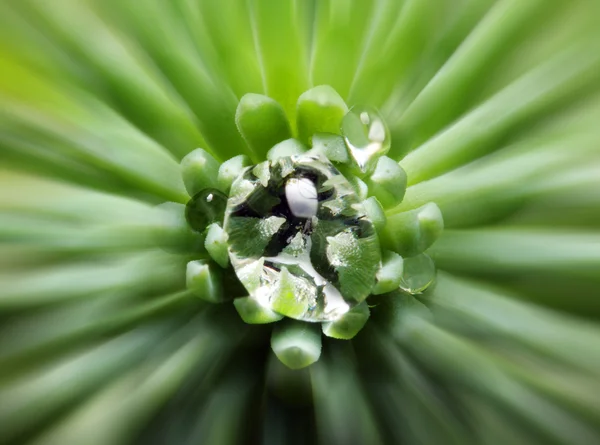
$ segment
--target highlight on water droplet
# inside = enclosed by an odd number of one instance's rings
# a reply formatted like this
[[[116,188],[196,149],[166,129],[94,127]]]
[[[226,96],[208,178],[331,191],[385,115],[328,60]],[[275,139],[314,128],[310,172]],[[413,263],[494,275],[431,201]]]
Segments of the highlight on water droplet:
[[[186,219],[190,227],[197,232],[202,232],[211,224],[215,222],[222,223],[227,201],[227,196],[218,189],[210,188],[206,188],[197,193],[187,202],[185,213]]]

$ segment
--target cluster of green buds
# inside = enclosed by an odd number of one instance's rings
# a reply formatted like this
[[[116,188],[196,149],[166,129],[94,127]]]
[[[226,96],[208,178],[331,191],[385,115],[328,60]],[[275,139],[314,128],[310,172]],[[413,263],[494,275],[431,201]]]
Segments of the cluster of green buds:
[[[432,259],[424,253],[442,232],[443,220],[439,208],[433,202],[407,212],[393,211],[403,200],[407,184],[406,174],[397,161],[387,157],[391,142],[389,130],[377,110],[355,106],[350,109],[336,91],[328,86],[319,86],[302,93],[297,102],[295,129],[290,124],[281,105],[269,97],[252,93],[243,96],[237,108],[236,124],[252,156],[239,155],[221,163],[203,149],[192,150],[181,162],[183,181],[191,198],[187,204],[165,203],[159,206],[168,218],[169,245],[178,244],[194,255],[186,266],[187,288],[200,298],[212,303],[232,302],[241,318],[248,324],[277,323],[272,331],[271,348],[281,362],[295,370],[318,361],[321,351],[321,334],[338,339],[351,339],[362,329],[370,315],[368,298],[373,295],[420,294],[435,280],[435,268]]]

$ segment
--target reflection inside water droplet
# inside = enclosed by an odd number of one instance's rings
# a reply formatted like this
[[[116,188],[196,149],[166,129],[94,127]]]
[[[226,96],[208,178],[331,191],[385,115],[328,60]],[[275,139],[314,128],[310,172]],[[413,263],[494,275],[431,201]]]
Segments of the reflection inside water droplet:
[[[252,298],[271,310],[292,318],[309,321],[330,321],[338,318],[369,295],[374,284],[376,272],[380,262],[380,248],[373,225],[366,215],[360,200],[347,180],[326,158],[313,155],[296,155],[262,163],[248,169],[233,183],[226,211],[224,227],[229,239],[229,250],[231,262],[238,277]]]
[[[291,178],[286,182],[285,189],[285,194],[290,210],[295,217],[304,218],[311,218],[317,214],[318,200],[316,187],[312,180],[305,178]]]
[[[345,115],[342,121],[342,134],[351,157],[358,168],[362,173],[366,173],[372,170],[375,166],[377,159],[385,154],[389,151],[391,142],[391,137],[388,129],[384,121],[379,112],[372,108],[368,108],[354,107]]]

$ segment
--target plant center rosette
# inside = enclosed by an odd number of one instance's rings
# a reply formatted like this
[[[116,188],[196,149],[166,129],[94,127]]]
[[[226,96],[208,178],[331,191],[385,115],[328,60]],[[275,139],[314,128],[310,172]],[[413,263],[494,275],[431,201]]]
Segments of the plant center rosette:
[[[252,324],[277,323],[271,336],[271,346],[278,358],[290,368],[302,368],[318,360],[321,349],[321,333],[333,338],[352,339],[369,319],[369,297],[400,298],[403,293],[419,294],[434,282],[435,274],[434,262],[424,253],[441,233],[444,223],[439,209],[433,202],[409,211],[398,211],[406,189],[407,177],[397,161],[386,156],[391,143],[387,126],[377,110],[360,107],[348,108],[340,96],[329,86],[318,86],[302,94],[297,103],[296,132],[292,129],[281,106],[266,96],[248,94],[241,99],[236,115],[236,124],[248,147],[248,155],[239,155],[220,164],[206,151],[197,148],[182,160],[182,177],[191,198],[184,209],[171,202],[161,206],[182,242],[194,246],[198,258],[187,263],[187,287],[200,298],[213,303],[232,301],[243,321]]]

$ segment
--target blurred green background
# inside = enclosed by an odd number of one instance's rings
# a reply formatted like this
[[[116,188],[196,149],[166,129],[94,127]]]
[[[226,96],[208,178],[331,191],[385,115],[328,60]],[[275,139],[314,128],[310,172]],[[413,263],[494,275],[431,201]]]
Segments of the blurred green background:
[[[591,444],[600,443],[600,3],[582,0],[0,0],[0,444],[80,445],[159,444]],[[249,92],[265,94],[281,102],[292,123],[299,94],[321,83],[333,86],[348,103],[378,107],[392,132],[391,156],[406,170],[410,187],[397,213],[434,200],[443,212],[446,230],[429,252],[439,268],[436,286],[417,298],[400,297],[377,302],[367,327],[352,341],[324,340],[322,359],[306,370],[290,371],[273,358],[269,345],[270,327],[245,326],[230,305],[211,306],[187,294],[184,276],[189,253],[168,253],[156,248],[153,235],[164,228],[152,208],[163,201],[186,202],[178,161],[199,146],[223,161],[247,149],[235,127],[234,115],[239,98]]]

